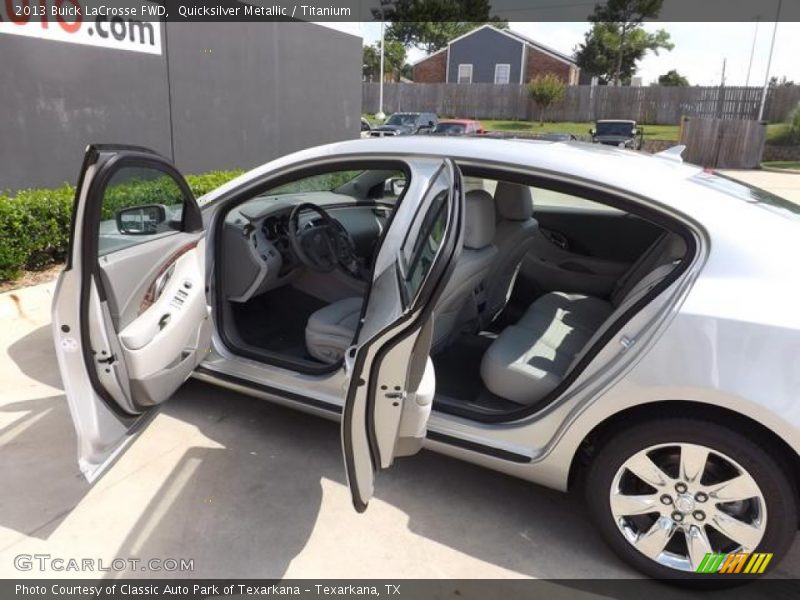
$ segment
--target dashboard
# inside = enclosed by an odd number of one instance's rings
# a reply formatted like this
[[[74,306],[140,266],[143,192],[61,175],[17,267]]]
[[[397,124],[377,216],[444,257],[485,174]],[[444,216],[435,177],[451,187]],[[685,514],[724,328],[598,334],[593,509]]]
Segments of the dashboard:
[[[348,196],[329,192],[316,192],[292,198],[261,197],[255,198],[230,211],[225,217],[222,240],[222,259],[224,290],[225,297],[232,302],[246,302],[256,296],[286,284],[305,267],[294,253],[289,236],[289,217],[297,203],[310,202],[320,205],[347,230],[354,242],[357,256],[370,261],[391,211],[391,206],[369,203],[358,203]],[[309,211],[300,215],[299,227],[307,227],[319,218],[316,213]]]

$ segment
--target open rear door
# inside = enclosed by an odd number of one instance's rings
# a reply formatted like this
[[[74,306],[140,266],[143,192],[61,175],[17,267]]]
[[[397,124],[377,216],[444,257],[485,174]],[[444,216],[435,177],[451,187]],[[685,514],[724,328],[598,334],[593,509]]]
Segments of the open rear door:
[[[93,481],[129,441],[139,425],[186,380],[210,346],[210,330],[205,292],[205,239],[200,211],[185,180],[166,159],[148,149],[125,146],[98,145],[88,147],[77,186],[68,263],[57,284],[53,307],[53,328],[59,366],[78,440],[79,467],[89,481]]]
[[[377,257],[369,296],[365,305],[356,344],[348,350],[344,361],[351,377],[343,414],[342,439],[347,474],[355,509],[364,512],[372,495],[376,471],[391,466],[395,457],[414,454],[422,447],[435,390],[435,373],[429,356],[433,327],[433,308],[449,278],[463,241],[464,198],[459,170],[451,160],[417,160],[413,166],[414,175],[400,205],[395,212]]]

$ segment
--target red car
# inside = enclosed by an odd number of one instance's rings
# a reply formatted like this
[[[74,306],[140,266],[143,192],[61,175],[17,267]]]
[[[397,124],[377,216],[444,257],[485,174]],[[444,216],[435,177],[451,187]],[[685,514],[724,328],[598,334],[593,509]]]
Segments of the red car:
[[[431,133],[435,135],[475,135],[484,134],[485,130],[480,121],[467,119],[449,119],[447,120],[440,120]]]

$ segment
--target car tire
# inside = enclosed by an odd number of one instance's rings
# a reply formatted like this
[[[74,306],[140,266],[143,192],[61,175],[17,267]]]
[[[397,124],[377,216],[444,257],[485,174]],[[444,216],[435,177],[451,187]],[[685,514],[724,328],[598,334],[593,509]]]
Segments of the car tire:
[[[619,428],[599,442],[583,479],[584,497],[590,515],[605,540],[619,557],[638,570],[654,578],[689,587],[719,588],[738,584],[757,576],[742,574],[697,573],[695,567],[699,559],[692,560],[689,539],[694,539],[695,557],[701,556],[709,544],[714,552],[730,553],[733,537],[721,539],[712,522],[738,534],[756,546],[749,551],[774,553],[767,570],[772,570],[785,555],[794,539],[798,526],[797,494],[787,474],[790,470],[768,444],[760,444],[725,426],[696,418],[667,418]],[[752,530],[731,529],[728,512],[760,531],[761,537],[757,543]],[[637,503],[641,499],[642,510],[656,509],[650,490],[656,490],[658,513],[623,516],[628,510],[639,511],[638,505],[631,504],[631,496]],[[697,472],[696,464],[702,463],[703,449],[710,451],[701,473],[693,479],[681,470]],[[729,492],[717,491],[730,477],[738,477],[741,489],[728,485]],[[714,498],[722,499],[759,492],[760,496],[729,502],[714,502]],[[647,459],[659,469],[667,478],[650,471]],[[661,552],[656,549],[665,538],[670,540]],[[633,473],[643,473],[644,480]],[[653,532],[657,535],[642,537]]]

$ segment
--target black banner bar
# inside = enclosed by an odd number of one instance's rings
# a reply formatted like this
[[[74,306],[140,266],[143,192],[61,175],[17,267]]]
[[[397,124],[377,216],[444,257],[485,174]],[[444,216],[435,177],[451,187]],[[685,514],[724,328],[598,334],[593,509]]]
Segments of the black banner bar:
[[[0,0],[0,21],[22,24],[31,22],[72,23],[95,18],[149,21],[163,19],[169,22],[212,22],[279,21],[359,22],[380,21],[383,14],[388,20],[397,19],[393,14],[393,6],[401,0],[316,0],[249,0],[245,3],[234,0],[88,0]],[[667,22],[703,22],[800,21],[800,0],[782,0],[779,13],[779,0],[664,0],[659,17],[650,21]],[[521,22],[585,22],[598,4],[604,4],[605,0],[490,0],[490,18]],[[442,14],[441,11],[431,10],[430,15]],[[452,0],[455,5],[468,0]],[[459,15],[459,10],[446,13]],[[425,0],[417,0],[424,6]],[[442,0],[430,0],[439,4]],[[417,14],[429,14],[423,10]]]
[[[695,585],[693,589],[645,579],[613,580],[545,580],[541,579],[477,580],[260,580],[181,580],[112,579],[102,580],[41,579],[37,580],[0,580],[0,596],[3,600],[22,599],[81,600],[85,599],[108,600],[114,599],[151,600],[166,598],[177,600],[199,600],[207,598],[258,598],[316,600],[328,599],[365,600],[376,598],[400,600],[517,600],[537,598],[576,600],[605,598],[663,600],[705,599],[737,600],[798,598],[800,583],[795,580],[761,579],[730,589],[710,589]],[[709,584],[737,584],[736,575],[728,580],[709,580]]]

